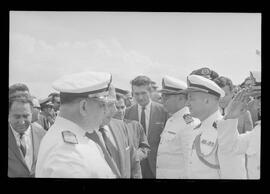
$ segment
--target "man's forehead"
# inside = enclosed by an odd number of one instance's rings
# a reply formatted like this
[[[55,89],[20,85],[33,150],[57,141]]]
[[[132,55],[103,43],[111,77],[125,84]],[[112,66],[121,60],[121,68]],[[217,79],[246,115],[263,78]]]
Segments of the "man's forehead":
[[[31,111],[31,107],[29,103],[16,102],[16,100],[12,105],[10,110],[14,112],[29,112]]]

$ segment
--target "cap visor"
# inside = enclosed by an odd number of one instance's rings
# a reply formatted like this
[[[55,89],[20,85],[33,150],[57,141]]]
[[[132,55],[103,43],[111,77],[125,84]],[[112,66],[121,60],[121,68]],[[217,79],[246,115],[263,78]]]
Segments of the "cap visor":
[[[208,90],[203,89],[195,87],[189,87],[184,91],[187,92],[203,92],[208,93]]]

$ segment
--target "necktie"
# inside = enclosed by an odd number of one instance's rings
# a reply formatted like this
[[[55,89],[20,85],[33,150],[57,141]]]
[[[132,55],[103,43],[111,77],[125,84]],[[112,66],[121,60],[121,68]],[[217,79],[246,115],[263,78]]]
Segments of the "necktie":
[[[26,153],[26,145],[24,133],[20,133],[20,148],[22,152],[24,157],[25,157]]]
[[[92,140],[99,145],[102,150],[102,151],[104,155],[104,157],[106,161],[114,173],[117,177],[120,177],[120,174],[115,163],[108,153],[108,152],[101,141],[97,133],[95,131],[92,133],[88,133],[88,132],[84,135],[87,137]]]
[[[112,154],[110,150],[110,147],[111,143],[107,136],[107,135],[104,128],[100,128],[99,131],[101,132],[105,145],[107,150],[110,155],[111,157],[112,155]]]
[[[142,107],[141,113],[141,117],[140,122],[142,125],[144,129],[146,135],[146,127],[145,114],[145,107]]]
[[[226,115],[225,114],[225,108],[222,108],[222,116]]]

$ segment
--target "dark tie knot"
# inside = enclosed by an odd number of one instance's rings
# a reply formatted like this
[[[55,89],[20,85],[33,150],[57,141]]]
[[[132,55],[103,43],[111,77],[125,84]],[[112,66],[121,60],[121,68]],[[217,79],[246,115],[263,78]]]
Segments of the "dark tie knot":
[[[19,133],[20,137],[21,140],[24,136],[26,134],[24,133]]]
[[[100,129],[99,127],[99,131],[102,133],[106,132],[105,131],[105,128],[101,127]]]
[[[144,106],[142,106],[142,110],[145,110],[147,108]]]

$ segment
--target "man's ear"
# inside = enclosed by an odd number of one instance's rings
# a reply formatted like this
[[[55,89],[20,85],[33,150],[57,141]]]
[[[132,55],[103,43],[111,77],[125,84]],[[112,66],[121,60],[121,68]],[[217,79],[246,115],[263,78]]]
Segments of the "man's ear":
[[[87,101],[84,99],[80,101],[79,105],[79,109],[80,113],[82,116],[86,116],[87,115],[87,111],[86,107],[87,105]]]

